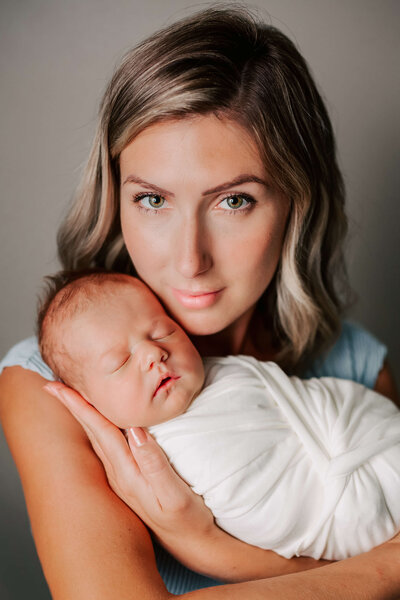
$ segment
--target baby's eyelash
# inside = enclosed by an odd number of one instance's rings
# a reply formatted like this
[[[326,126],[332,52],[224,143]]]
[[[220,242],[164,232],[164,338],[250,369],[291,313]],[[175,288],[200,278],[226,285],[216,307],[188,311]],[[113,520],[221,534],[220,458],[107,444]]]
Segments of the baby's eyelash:
[[[111,372],[116,373],[130,360],[131,356],[130,354],[126,356],[123,361],[121,361],[117,367]]]
[[[151,337],[152,340],[155,341],[161,341],[166,339],[173,335],[173,333],[176,331],[172,331],[168,333],[168,334],[160,336],[161,335],[156,335]]]

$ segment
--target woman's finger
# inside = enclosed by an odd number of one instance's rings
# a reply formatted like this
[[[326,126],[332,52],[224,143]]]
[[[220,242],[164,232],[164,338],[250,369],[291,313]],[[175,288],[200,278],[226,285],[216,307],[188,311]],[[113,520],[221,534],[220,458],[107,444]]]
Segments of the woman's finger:
[[[99,442],[99,437],[107,426],[107,420],[79,394],[74,390],[58,382],[46,384],[43,389],[58,399],[71,413],[77,421],[81,424],[93,445]],[[98,448],[101,449],[101,444]]]
[[[96,453],[104,465],[108,478],[112,480],[114,485],[117,480],[140,475],[140,471],[137,466],[130,450],[121,431],[109,421],[74,390],[58,382],[44,385],[47,391],[61,401],[81,425],[85,431]]]
[[[160,447],[148,432],[138,428],[132,428],[128,433],[128,441],[137,464],[142,474],[144,480],[148,485],[147,498],[151,498],[151,503],[147,505],[147,514],[144,519],[156,535],[160,542],[168,548],[176,548],[178,534],[184,532],[184,539],[188,530],[193,534],[200,534],[200,538],[204,540],[204,535],[208,535],[215,527],[214,518],[211,512],[206,506],[202,497],[195,494],[187,484],[177,475]],[[185,545],[186,541],[181,537]]]
[[[170,464],[166,456],[160,447],[148,432],[140,428],[130,428],[128,435],[128,441],[137,465],[146,481],[149,483],[162,508],[169,511],[181,511],[191,502],[193,493],[184,481],[179,477]]]
[[[61,401],[74,415],[81,423],[89,426],[92,422],[97,420],[99,426],[101,421],[105,421],[105,418],[77,392],[71,388],[59,382],[52,382],[47,384],[43,387],[49,393]]]
[[[59,399],[87,431],[94,437],[99,440],[104,433],[108,438],[120,430],[115,426],[90,404],[77,392],[61,383],[56,382],[47,384],[43,388],[58,399]]]

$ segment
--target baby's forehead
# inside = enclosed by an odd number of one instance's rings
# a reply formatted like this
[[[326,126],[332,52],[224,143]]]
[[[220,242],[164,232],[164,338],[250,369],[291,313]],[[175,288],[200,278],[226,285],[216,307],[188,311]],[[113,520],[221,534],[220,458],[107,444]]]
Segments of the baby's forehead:
[[[161,304],[152,291],[147,288],[141,281],[134,279],[132,280],[122,281],[115,286],[108,284],[108,289],[103,297],[106,302],[110,301],[114,304],[119,304],[131,307],[137,310],[137,315],[142,319],[152,319],[155,317],[166,314]]]
[[[138,284],[134,281],[125,283],[122,285],[102,286],[102,290],[94,290],[95,294],[86,294],[82,304],[78,309],[70,313],[71,318],[64,321],[63,335],[66,346],[70,352],[75,358],[80,357],[86,362],[87,354],[94,356],[105,349],[112,348],[121,348],[128,338],[132,342],[132,336],[147,336],[161,327],[165,327],[165,321],[170,320],[163,308],[152,292],[143,285]]]
[[[70,306],[69,317],[77,317],[82,324],[90,314],[96,313],[100,317],[109,318],[122,320],[124,317],[129,318],[132,324],[136,322],[140,325],[151,325],[161,317],[166,317],[165,311],[153,292],[138,280],[126,277],[126,278],[120,280],[104,281],[100,286],[89,281],[79,292],[75,307]]]
[[[124,301],[128,296],[132,303],[143,303],[148,302],[150,298],[155,300],[155,296],[143,283],[136,279],[121,274],[117,279],[92,280],[86,281],[79,288],[77,302],[82,304],[82,308],[88,307],[95,305],[102,300],[115,302]]]

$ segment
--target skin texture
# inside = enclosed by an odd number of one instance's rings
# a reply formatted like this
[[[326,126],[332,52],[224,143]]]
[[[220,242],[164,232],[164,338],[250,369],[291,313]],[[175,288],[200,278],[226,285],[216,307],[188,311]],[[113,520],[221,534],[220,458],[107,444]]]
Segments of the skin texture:
[[[45,379],[19,367],[10,367],[0,377],[0,408],[3,427],[21,477],[37,548],[53,597],[57,600],[94,598],[101,600],[111,598],[153,600],[170,598],[157,572],[149,535],[138,515],[149,524],[163,544],[187,565],[221,579],[245,582],[184,594],[182,598],[283,599],[390,599],[400,596],[400,545],[398,539],[353,559],[292,575],[286,574],[321,565],[309,559],[286,560],[270,552],[247,546],[216,528],[208,510],[171,469],[157,445],[139,428],[127,445],[122,433],[74,391],[53,384],[52,397],[43,388]],[[263,184],[251,182],[224,191],[250,193],[258,203],[247,214],[229,215],[225,195],[201,193],[245,173],[267,178],[253,144],[241,127],[211,117],[184,121],[159,125],[145,131],[121,155],[121,219],[126,245],[140,275],[160,297],[175,319],[197,340],[202,353],[224,354],[245,351],[247,328],[254,304],[270,281],[278,263],[289,204]],[[164,216],[142,212],[132,200],[138,192],[155,193],[154,184],[170,190]],[[220,291],[207,306],[187,308],[174,294],[171,288],[192,291]],[[124,185],[125,178],[132,174],[152,184],[152,188],[134,182]]]
[[[62,339],[62,343],[78,372],[69,374],[80,383],[77,390],[113,423],[122,428],[154,425],[173,418],[184,412],[201,389],[204,379],[203,365],[199,354],[182,329],[168,317],[159,302],[143,283],[130,277],[119,283],[107,283],[92,301],[89,308],[63,320],[60,331],[49,332],[57,339]],[[168,377],[167,383],[158,389],[160,382]],[[115,398],[115,402],[110,402],[110,398]]]

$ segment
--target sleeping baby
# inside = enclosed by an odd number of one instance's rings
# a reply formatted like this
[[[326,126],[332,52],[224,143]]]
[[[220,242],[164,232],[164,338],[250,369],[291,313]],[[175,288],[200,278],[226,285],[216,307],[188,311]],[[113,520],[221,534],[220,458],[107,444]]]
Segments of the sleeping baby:
[[[218,525],[232,535],[250,544],[273,550],[286,558],[298,555],[337,560],[364,552],[394,536],[400,529],[400,412],[390,400],[354,382],[332,378],[302,380],[296,377],[288,377],[277,364],[243,356],[201,358],[184,331],[166,313],[153,293],[138,279],[117,273],[91,273],[69,280],[61,277],[50,292],[39,317],[39,341],[43,358],[61,380],[75,389],[102,414],[121,429],[137,426],[146,427],[162,447],[174,468],[211,509]]]

